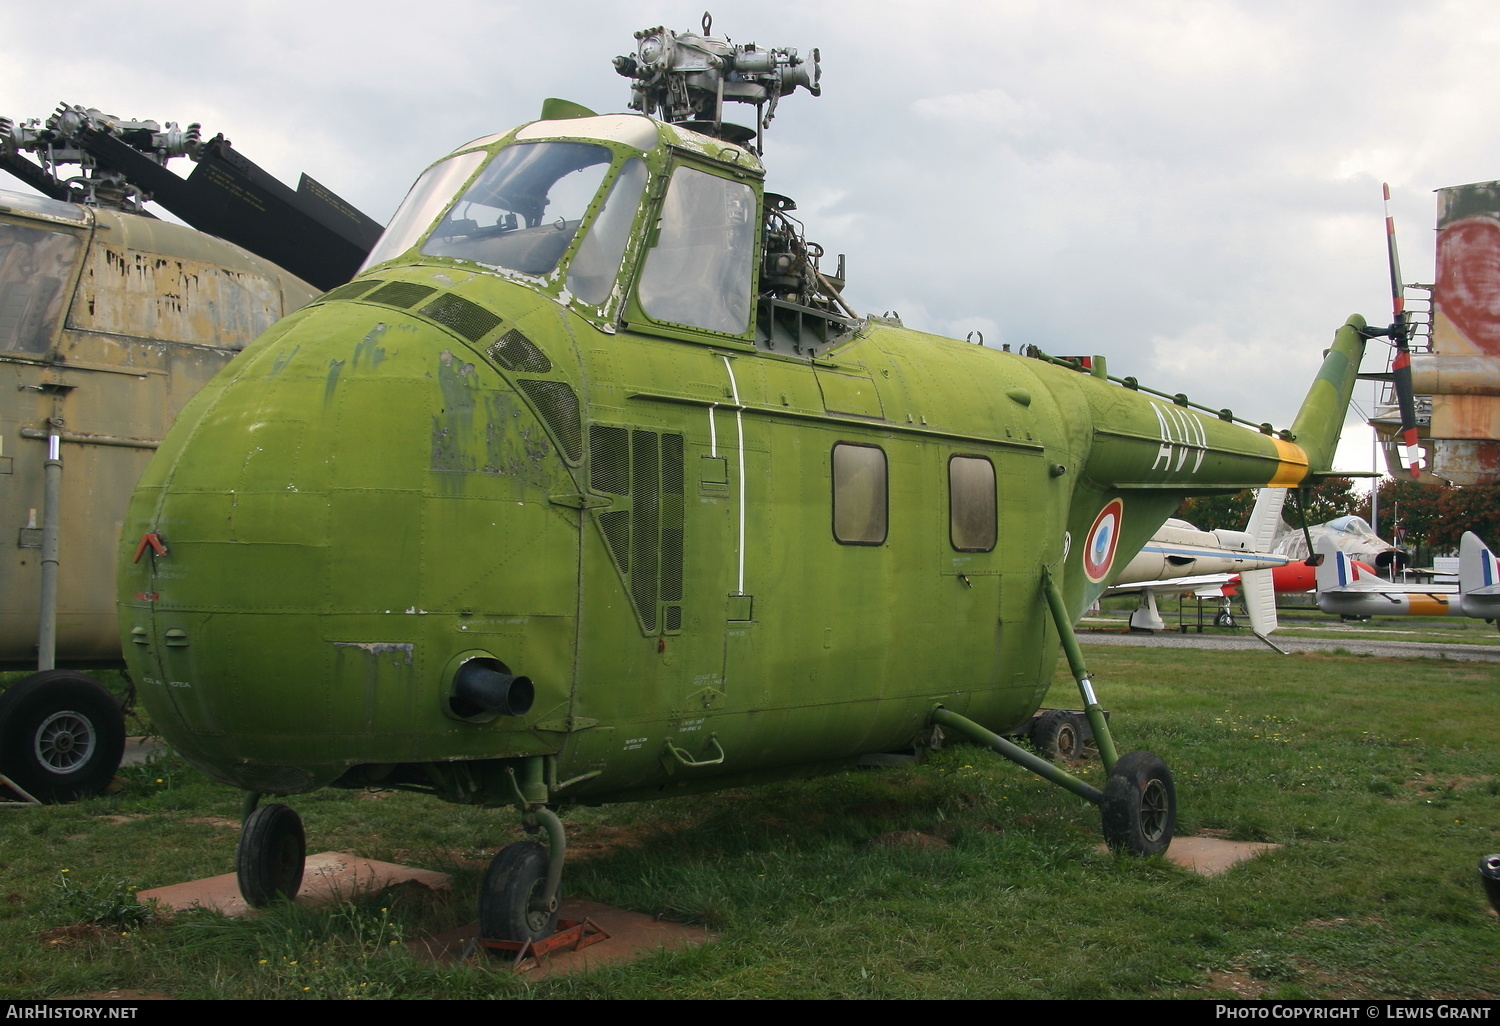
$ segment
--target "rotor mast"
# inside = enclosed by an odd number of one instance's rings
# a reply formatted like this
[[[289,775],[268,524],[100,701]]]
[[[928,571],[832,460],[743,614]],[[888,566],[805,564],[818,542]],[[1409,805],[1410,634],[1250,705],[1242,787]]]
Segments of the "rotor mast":
[[[796,48],[733,44],[729,38],[711,36],[712,18],[705,12],[701,34],[675,32],[660,26],[635,32],[636,53],[614,58],[616,72],[633,80],[630,108],[674,124],[683,124],[693,130],[745,146],[753,139],[757,154],[764,152],[764,131],[774,117],[778,101],[801,85],[815,96],[821,95],[819,49],[813,49],[810,62],[800,57]],[[725,101],[755,104],[756,112],[755,129],[724,122]]]

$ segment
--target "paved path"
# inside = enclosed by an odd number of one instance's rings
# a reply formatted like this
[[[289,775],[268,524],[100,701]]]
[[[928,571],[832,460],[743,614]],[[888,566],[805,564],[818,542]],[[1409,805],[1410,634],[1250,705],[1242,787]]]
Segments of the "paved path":
[[[1500,662],[1500,646],[1489,646],[1443,643],[1349,639],[1300,638],[1277,633],[1271,638],[1277,647],[1288,652],[1332,652],[1339,649],[1352,654],[1407,658],[1444,658],[1454,660]],[[1103,645],[1269,651],[1265,644],[1247,632],[1239,635],[1182,633],[1165,631],[1148,634],[1144,633],[1094,632],[1084,629],[1077,634],[1082,643]]]

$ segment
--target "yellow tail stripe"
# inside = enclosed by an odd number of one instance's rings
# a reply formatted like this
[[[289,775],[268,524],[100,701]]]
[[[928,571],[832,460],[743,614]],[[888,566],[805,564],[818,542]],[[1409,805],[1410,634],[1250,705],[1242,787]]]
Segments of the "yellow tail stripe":
[[[1308,473],[1308,458],[1304,450],[1296,444],[1275,437],[1271,439],[1276,447],[1280,462],[1275,473],[1266,486],[1270,487],[1290,487],[1299,484]]]

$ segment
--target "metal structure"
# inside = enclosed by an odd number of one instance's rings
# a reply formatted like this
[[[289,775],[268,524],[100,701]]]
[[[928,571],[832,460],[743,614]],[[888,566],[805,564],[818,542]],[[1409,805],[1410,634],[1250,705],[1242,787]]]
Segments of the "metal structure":
[[[633,80],[630,108],[672,124],[682,124],[704,134],[742,143],[755,139],[757,153],[764,153],[764,130],[769,127],[781,97],[791,94],[800,84],[815,96],[821,95],[819,51],[814,48],[810,64],[799,57],[796,48],[760,48],[756,44],[738,45],[725,38],[712,37],[712,18],[705,13],[701,34],[677,33],[660,26],[635,33],[637,52],[614,58],[616,72]],[[752,104],[757,108],[754,130],[724,122],[724,101]]]
[[[76,105],[62,104],[50,117],[17,122],[0,116],[0,167],[50,198],[141,214],[152,200],[195,228],[235,244],[274,263],[323,291],[348,281],[380,235],[381,226],[304,173],[295,192],[232,148],[222,134],[203,140],[201,126],[128,120]],[[196,166],[185,180],[165,167],[172,157],[189,157]],[[77,165],[78,173],[65,177],[64,167]]]
[[[1390,217],[1387,221],[1397,322],[1392,329],[1398,342],[1392,365],[1392,378],[1370,421],[1382,440],[1392,474],[1403,474],[1408,466],[1416,479],[1433,484],[1480,485],[1500,483],[1500,182],[1486,182],[1438,189],[1436,272],[1434,284],[1401,284]],[[1409,354],[1410,397],[1404,399],[1400,375],[1404,352]],[[1418,292],[1417,302],[1428,301],[1428,308],[1406,309],[1406,291]]]

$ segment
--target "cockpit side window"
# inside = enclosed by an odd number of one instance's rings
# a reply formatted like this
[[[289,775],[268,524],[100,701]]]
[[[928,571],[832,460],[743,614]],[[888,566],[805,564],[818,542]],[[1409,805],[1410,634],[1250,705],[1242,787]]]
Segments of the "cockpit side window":
[[[80,239],[73,235],[0,222],[0,350],[41,355],[47,351],[64,311],[67,288],[80,247]]]
[[[581,243],[570,264],[567,288],[581,301],[594,306],[602,304],[609,294],[630,237],[630,232],[647,178],[646,164],[638,157],[625,161],[609,192],[599,215]]]
[[[441,210],[448,206],[457,190],[463,185],[488,155],[485,150],[477,150],[456,155],[429,168],[414,185],[360,269],[365,269],[393,258],[410,248],[426,231]]]
[[[424,254],[460,258],[534,275],[543,275],[554,269],[570,245],[612,162],[611,150],[593,143],[559,142],[520,143],[501,150],[436,227],[421,248]]]
[[[642,310],[652,319],[733,334],[742,334],[748,326],[751,294],[756,223],[756,199],[752,187],[681,165],[673,173],[663,204],[657,240],[648,256],[636,290]]]

